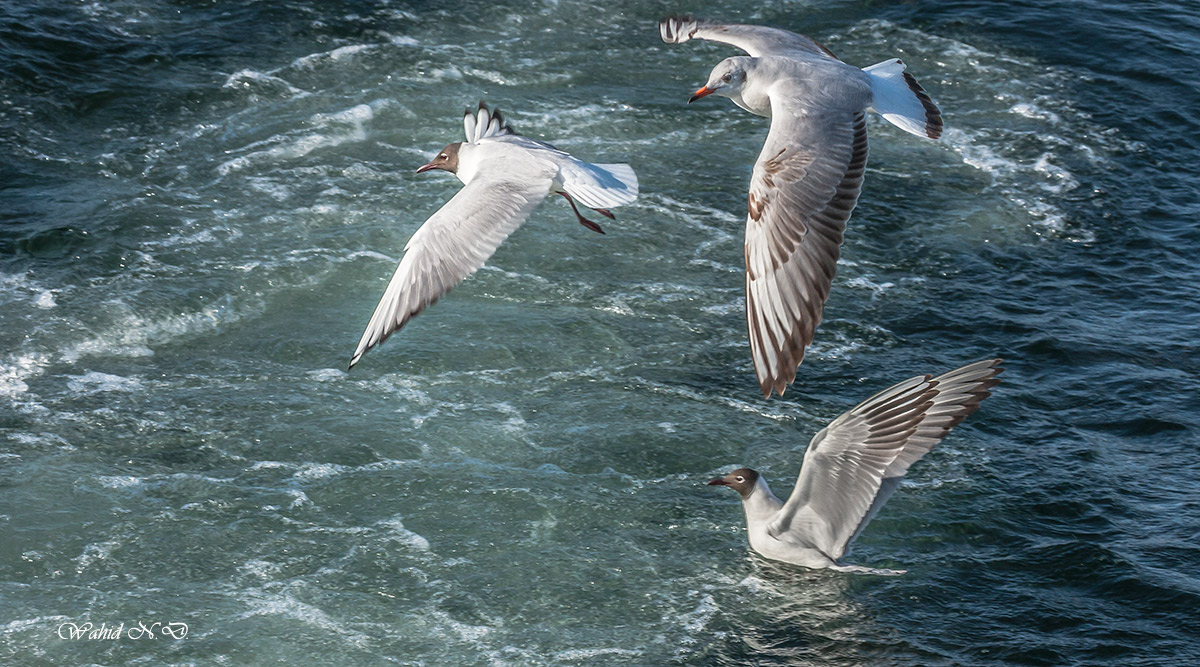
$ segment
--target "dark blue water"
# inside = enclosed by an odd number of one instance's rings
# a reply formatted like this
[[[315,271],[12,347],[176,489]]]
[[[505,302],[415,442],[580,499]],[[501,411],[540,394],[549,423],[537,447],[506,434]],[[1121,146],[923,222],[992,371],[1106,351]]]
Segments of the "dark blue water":
[[[5,664],[838,665],[1191,665],[1200,661],[1200,288],[1200,8],[1183,2],[778,3],[751,11],[741,3],[271,3],[37,2],[0,7],[0,662]],[[942,142],[924,142],[873,121],[869,172],[817,340],[784,399],[760,400],[745,339],[741,272],[746,183],[767,125],[723,100],[683,103],[730,48],[709,44],[661,45],[655,21],[675,11],[804,31],[859,67],[899,55],[940,104],[948,127]],[[850,562],[909,570],[902,578],[855,576],[774,565],[748,553],[737,500],[702,483],[741,464],[761,469],[785,493],[811,435],[854,403],[898,380],[996,355],[1009,368],[994,397],[921,463],[858,542]],[[580,228],[562,202],[546,202],[482,270],[347,374],[343,368],[409,235],[458,188],[456,180],[411,172],[461,132],[460,109],[481,99],[505,108],[518,130],[597,162],[631,162],[641,176],[642,196],[599,236]],[[61,639],[63,624],[188,624],[183,638]]]

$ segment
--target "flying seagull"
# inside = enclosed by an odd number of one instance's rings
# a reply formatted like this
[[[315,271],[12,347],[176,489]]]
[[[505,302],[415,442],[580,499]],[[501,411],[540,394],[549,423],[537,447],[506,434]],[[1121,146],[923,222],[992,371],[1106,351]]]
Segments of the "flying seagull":
[[[745,245],[747,320],[754,366],[764,397],[784,393],[814,336],[835,272],[845,228],[861,190],[867,155],[865,111],[872,110],[907,132],[936,140],[942,133],[941,113],[898,58],[861,69],[841,62],[825,47],[807,37],[776,28],[708,22],[689,16],[670,16],[659,22],[661,38],[668,43],[681,43],[696,38],[734,45],[750,55],[727,58],[714,67],[707,82],[688,102],[713,94],[724,96],[751,113],[771,118],[770,130],[753,171],[749,189]]]
[[[754,469],[742,468],[707,483],[731,487],[741,495],[750,546],[764,557],[807,567],[879,574],[900,574],[904,571],[879,570],[840,563],[853,542],[893,493],[910,466],[937,445],[951,429],[976,410],[998,382],[1001,359],[976,362],[936,377],[918,376],[892,386],[838,417],[812,439],[804,456],[803,468],[786,503],[773,494],[764,478]]]
[[[577,202],[611,219],[609,208],[633,202],[639,193],[636,174],[628,164],[590,164],[543,142],[514,133],[498,109],[492,112],[481,102],[477,110],[467,109],[464,115],[466,141],[447,144],[432,161],[417,169],[418,173],[439,169],[455,174],[465,186],[415,232],[405,247],[405,253],[376,308],[348,365],[351,369],[368,350],[381,343],[468,276],[481,268],[502,242],[523,223],[542,200],[551,193],[564,196],[581,225],[603,234],[601,226],[579,213]]]

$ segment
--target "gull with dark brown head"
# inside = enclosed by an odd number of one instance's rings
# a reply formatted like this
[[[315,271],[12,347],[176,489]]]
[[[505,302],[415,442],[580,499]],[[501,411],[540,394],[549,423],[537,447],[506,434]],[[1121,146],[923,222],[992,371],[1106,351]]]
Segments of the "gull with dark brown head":
[[[751,548],[766,558],[808,567],[877,574],[900,574],[904,571],[873,569],[841,563],[851,544],[891,496],[912,464],[924,456],[966,417],[976,411],[998,381],[1000,359],[976,362],[936,377],[917,376],[886,389],[840,416],[819,432],[809,443],[798,480],[786,502],[774,496],[763,476],[751,468],[741,468],[707,483],[731,487],[741,495]]]
[[[823,46],[805,36],[770,27],[706,22],[687,16],[671,16],[660,21],[660,35],[666,43],[682,43],[694,38],[734,45],[750,55],[724,59],[712,71],[707,82],[688,102],[713,94],[727,97],[746,111],[771,118],[770,130],[751,177],[745,240],[747,321],[755,372],[765,398],[782,393],[791,382],[820,321],[835,271],[845,227],[861,191],[867,157],[866,110],[873,110],[904,131],[936,140],[942,133],[941,113],[898,58],[861,69],[842,62]]]
[[[448,144],[433,160],[417,169],[417,173],[439,169],[455,174],[465,186],[415,232],[405,247],[405,253],[376,308],[348,366],[353,367],[366,352],[383,341],[485,264],[501,243],[526,220],[537,205],[550,193],[562,195],[570,204],[578,223],[603,235],[602,227],[579,212],[577,202],[611,219],[609,208],[633,202],[638,194],[637,176],[628,164],[589,164],[546,143],[516,134],[497,109],[494,113],[481,103],[476,110],[468,109],[464,116],[465,141]]]

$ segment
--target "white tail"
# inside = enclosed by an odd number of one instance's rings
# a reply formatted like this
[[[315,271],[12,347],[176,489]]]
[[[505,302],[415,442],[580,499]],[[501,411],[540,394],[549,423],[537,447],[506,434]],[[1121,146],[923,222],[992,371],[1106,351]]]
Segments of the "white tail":
[[[889,122],[910,133],[937,140],[941,135],[943,125],[940,111],[914,77],[905,71],[906,65],[899,59],[891,59],[863,69],[869,75],[874,98],[873,109]]]
[[[563,183],[563,188],[585,206],[595,209],[614,207],[630,203],[637,198],[639,188],[637,177],[632,167],[626,164],[595,164],[578,161],[562,166],[560,173]]]
[[[464,128],[467,142],[474,144],[485,138],[514,134],[514,132],[505,119],[498,108],[492,111],[481,101],[477,110],[467,109],[464,113]]]

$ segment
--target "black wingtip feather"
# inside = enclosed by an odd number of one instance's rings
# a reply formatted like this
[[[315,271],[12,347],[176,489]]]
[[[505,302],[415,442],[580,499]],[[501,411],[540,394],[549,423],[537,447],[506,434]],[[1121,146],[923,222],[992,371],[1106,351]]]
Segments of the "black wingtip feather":
[[[941,137],[943,129],[943,122],[940,110],[928,94],[912,75],[907,72],[901,73],[909,88],[919,100],[924,108],[926,120],[925,132],[927,137],[931,139],[937,139]]]

